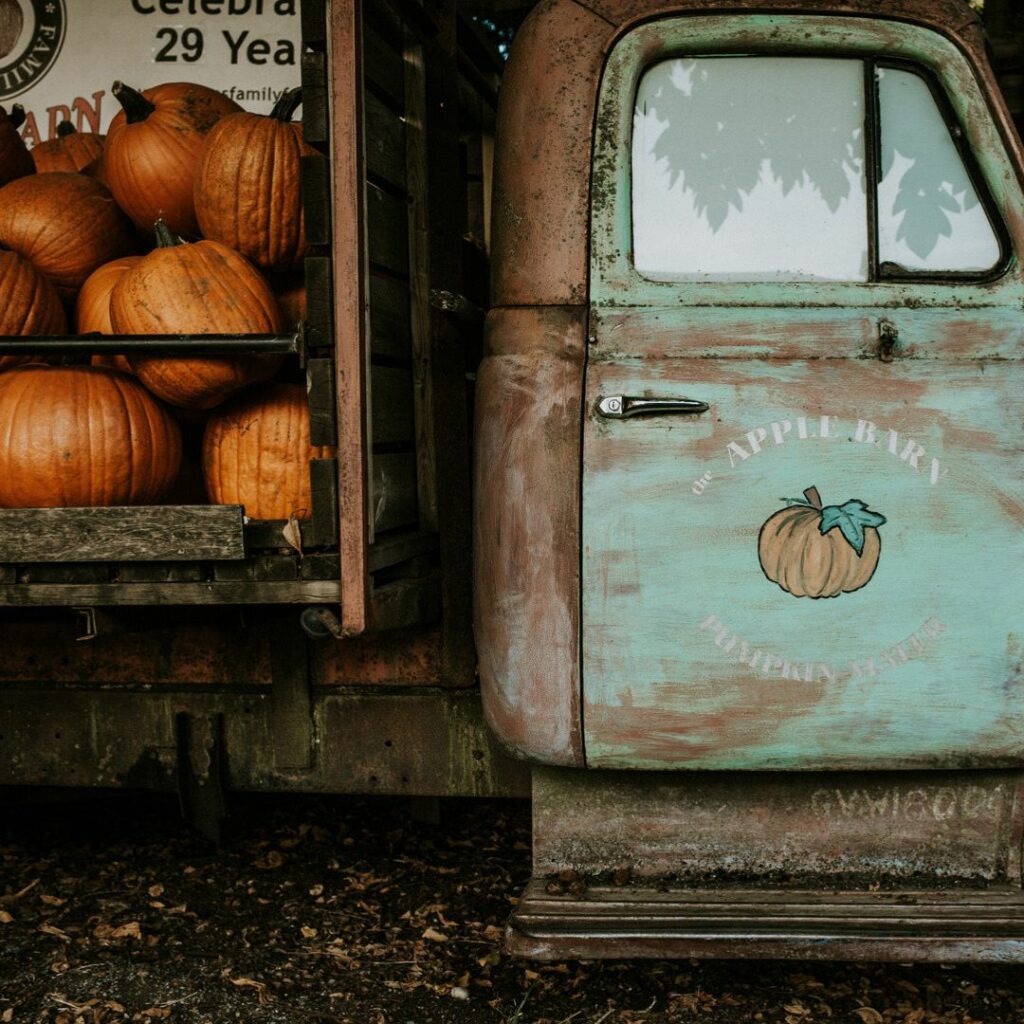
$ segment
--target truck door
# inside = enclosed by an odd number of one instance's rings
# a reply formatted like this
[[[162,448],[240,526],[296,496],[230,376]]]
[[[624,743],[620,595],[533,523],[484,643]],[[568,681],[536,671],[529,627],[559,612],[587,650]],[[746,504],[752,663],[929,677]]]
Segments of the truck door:
[[[991,766],[1018,763],[1022,752],[1022,414],[1021,184],[973,69],[951,42],[923,28],[862,18],[734,15],[651,22],[626,35],[611,53],[600,91],[593,173],[590,330],[584,419],[582,670],[586,763],[595,767],[791,769]]]

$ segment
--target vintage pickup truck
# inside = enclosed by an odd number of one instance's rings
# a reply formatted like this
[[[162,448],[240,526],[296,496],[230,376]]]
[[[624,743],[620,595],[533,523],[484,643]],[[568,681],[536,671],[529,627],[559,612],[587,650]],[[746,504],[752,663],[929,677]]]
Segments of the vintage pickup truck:
[[[1022,152],[988,65],[979,19],[960,0],[541,0],[520,29],[503,76],[495,129],[497,65],[452,5],[395,0],[319,4],[301,4],[304,125],[323,155],[307,159],[305,205],[316,248],[305,264],[308,312],[299,332],[279,336],[3,338],[2,351],[85,356],[99,352],[276,352],[307,379],[312,437],[338,454],[311,462],[313,508],[297,546],[282,522],[250,520],[237,505],[0,511],[0,784],[176,788],[191,820],[215,834],[227,789],[534,797],[534,877],[509,922],[509,948],[529,957],[732,956],[1005,960],[1022,958],[1024,810],[1021,391],[1024,217]],[[196,55],[200,44],[179,27],[160,54]],[[140,10],[158,32],[165,5]]]
[[[1021,455],[1024,203],[1020,145],[994,83],[977,17],[957,0],[711,0],[549,0],[519,30],[504,80],[497,129],[491,305],[477,391],[474,585],[482,696],[490,727],[534,767],[534,877],[511,919],[511,948],[533,956],[714,955],[884,958],[1020,958],[1022,947],[1022,651],[1024,475]]]

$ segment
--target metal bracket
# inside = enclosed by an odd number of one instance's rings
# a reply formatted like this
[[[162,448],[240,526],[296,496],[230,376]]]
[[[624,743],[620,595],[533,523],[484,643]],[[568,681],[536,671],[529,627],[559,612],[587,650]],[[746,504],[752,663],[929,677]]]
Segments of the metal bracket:
[[[78,634],[75,641],[89,641],[94,639],[98,634],[95,609],[92,607],[76,607],[72,609],[78,617]]]
[[[878,321],[878,357],[881,362],[886,363],[892,362],[899,347],[899,331],[897,325],[890,320],[884,318]]]

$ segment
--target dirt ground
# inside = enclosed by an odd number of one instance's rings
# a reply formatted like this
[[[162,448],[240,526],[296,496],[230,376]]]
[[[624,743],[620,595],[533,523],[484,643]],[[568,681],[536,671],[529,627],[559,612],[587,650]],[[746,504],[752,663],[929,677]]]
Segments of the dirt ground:
[[[631,1024],[847,1021],[853,1024],[986,1024],[1024,1022],[1024,969],[1005,967],[834,965],[779,963],[616,962],[536,965],[504,957],[500,944],[503,921],[529,873],[529,812],[525,802],[452,800],[443,804],[440,824],[419,823],[402,800],[352,798],[232,797],[228,838],[219,853],[180,824],[175,802],[163,796],[131,796],[34,805],[0,792],[0,1023],[109,1024],[125,1021],[212,1024],[239,1021],[268,1024]]]

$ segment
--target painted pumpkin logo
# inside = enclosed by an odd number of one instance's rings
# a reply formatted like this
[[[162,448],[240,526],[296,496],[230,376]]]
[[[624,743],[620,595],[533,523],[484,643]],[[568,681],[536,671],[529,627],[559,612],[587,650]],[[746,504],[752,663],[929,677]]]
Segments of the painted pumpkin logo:
[[[878,563],[881,545],[877,528],[886,522],[885,517],[868,509],[863,501],[851,500],[840,506],[823,506],[817,488],[811,487],[804,491],[803,499],[782,499],[788,506],[774,514],[762,525],[758,539],[758,551],[761,567],[766,577],[795,597],[827,598],[861,589],[871,580]]]

